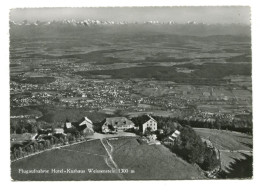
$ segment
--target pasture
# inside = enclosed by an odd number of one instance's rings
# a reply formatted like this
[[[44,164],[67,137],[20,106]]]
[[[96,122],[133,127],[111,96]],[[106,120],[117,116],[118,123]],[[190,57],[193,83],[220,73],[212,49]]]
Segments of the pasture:
[[[136,139],[132,138],[120,138],[117,140],[108,140],[113,149],[112,155],[114,160],[121,169],[135,170],[135,173],[129,174],[124,174],[124,178],[127,180],[169,180],[174,179],[178,180],[185,179],[205,179],[200,169],[184,161],[178,157],[167,148],[162,145],[142,145],[138,143]]]
[[[89,173],[87,169],[109,170],[109,168],[105,161],[107,154],[105,150],[99,140],[95,140],[71,146],[44,152],[40,154],[23,159],[12,163],[11,166],[11,176],[13,180],[26,181],[63,181],[78,180],[76,181],[85,180],[114,180],[119,179],[117,175],[111,173],[103,174],[99,174]],[[27,170],[38,169],[36,170],[42,169],[49,170],[50,173],[40,174],[42,173],[37,173],[29,174],[19,173],[19,169]],[[68,169],[75,170],[73,169],[81,170],[85,170],[85,173],[52,173],[52,169],[60,170],[63,169],[64,171]]]
[[[11,176],[13,180],[24,181],[63,181],[74,180],[78,181],[83,180],[136,180],[140,179],[143,180],[156,179],[160,180],[181,179],[206,179],[199,168],[184,161],[171,152],[165,146],[149,145],[142,145],[137,142],[136,137],[122,137],[114,138],[106,137],[89,141],[79,144],[59,148],[44,152],[18,161],[12,162],[11,167]],[[89,173],[88,169],[107,170],[115,169],[126,170],[128,171],[125,173]],[[19,169],[28,170],[40,169],[49,170],[49,173],[29,173],[27,174],[19,172]],[[85,170],[85,173],[74,173],[64,172],[68,169],[75,170]],[[59,170],[63,170],[63,173],[54,173],[52,169]]]
[[[222,130],[198,128],[194,128],[197,134],[206,139],[210,140],[218,149],[223,150],[229,150],[233,151],[238,150],[244,150],[248,151],[252,150],[253,140],[252,141],[252,136],[245,134],[237,132],[231,131]]]

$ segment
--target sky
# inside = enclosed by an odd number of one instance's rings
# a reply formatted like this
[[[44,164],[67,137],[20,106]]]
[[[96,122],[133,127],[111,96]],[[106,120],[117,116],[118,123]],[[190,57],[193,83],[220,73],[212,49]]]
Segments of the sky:
[[[162,22],[173,21],[180,23],[185,23],[189,21],[193,21],[211,24],[217,24],[215,23],[226,24],[235,23],[246,24],[250,24],[250,7],[246,6],[216,6],[212,7],[206,6],[198,6],[196,7],[124,7],[88,8],[24,8],[14,9],[10,10],[10,20],[17,22],[25,20],[32,22],[39,20],[40,21],[47,21],[69,19],[81,20],[88,19],[114,21],[141,22],[154,20]]]

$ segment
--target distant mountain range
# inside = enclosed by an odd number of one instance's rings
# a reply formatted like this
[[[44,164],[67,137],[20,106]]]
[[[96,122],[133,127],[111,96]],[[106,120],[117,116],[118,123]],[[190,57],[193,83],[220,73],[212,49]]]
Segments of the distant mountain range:
[[[73,20],[51,21],[41,21],[31,22],[27,21],[17,22],[11,21],[9,22],[11,31],[17,34],[15,31],[23,32],[32,30],[35,32],[51,32],[52,30],[56,31],[60,29],[64,31],[77,31],[81,30],[86,31],[86,29],[90,29],[87,31],[95,31],[99,32],[102,30],[96,31],[101,27],[108,33],[131,33],[140,32],[169,34],[180,35],[204,36],[217,35],[240,35],[251,36],[251,29],[249,25],[237,24],[214,24],[198,23],[194,21],[189,21],[186,23],[177,23],[173,21],[163,22],[156,21],[134,22],[129,22],[123,21],[119,22],[113,21],[105,21],[89,19],[79,21]]]
[[[10,21],[10,25],[27,26],[35,26],[62,25],[81,26],[101,25],[120,25],[139,24],[145,24],[164,25],[204,25],[208,26],[209,25],[213,25],[217,26],[222,25],[223,27],[223,24],[210,24],[202,23],[194,21],[189,21],[185,23],[177,23],[174,21],[163,22],[157,21],[134,22],[120,21],[121,22],[111,21],[105,21],[89,19],[84,20],[80,21],[77,21],[73,19],[69,20],[53,21],[42,21],[30,22],[26,20],[19,22]],[[224,24],[227,25],[232,25],[243,26],[243,24],[237,24],[233,23],[235,24]]]

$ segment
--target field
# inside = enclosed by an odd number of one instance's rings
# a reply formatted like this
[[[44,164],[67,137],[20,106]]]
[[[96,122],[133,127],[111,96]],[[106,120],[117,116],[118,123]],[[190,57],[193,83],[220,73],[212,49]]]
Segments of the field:
[[[222,78],[231,75],[242,75],[251,76],[251,60],[250,37],[244,36],[228,35],[194,36],[194,34],[187,36],[172,34],[167,28],[167,32],[159,28],[160,33],[149,29],[149,33],[143,28],[133,30],[136,26],[129,26],[124,30],[116,30],[109,28],[102,30],[96,28],[80,30],[64,31],[57,38],[51,39],[56,35],[56,31],[51,35],[43,29],[39,29],[41,33],[37,34],[23,27],[19,28],[11,27],[10,52],[11,64],[10,62],[11,75],[20,71],[28,72],[34,72],[40,69],[48,69],[50,74],[57,66],[69,64],[65,69],[86,79],[93,78],[99,79],[103,76],[114,79],[151,78],[161,81],[169,80],[181,83],[198,84],[217,84],[222,82]],[[53,76],[48,78],[34,77],[29,77],[22,80],[18,78],[16,81],[22,83],[45,83],[54,81]],[[25,39],[21,38],[23,33],[26,37]],[[69,70],[70,66],[73,70]]]
[[[250,174],[250,170],[252,171],[252,156],[253,144],[253,140],[252,136],[241,133],[221,130],[209,129],[202,129],[198,128],[194,130],[202,137],[211,141],[220,151],[221,161],[222,165],[222,169],[227,173],[227,178],[229,173],[235,177],[239,177],[241,173],[241,178],[244,178],[243,175],[248,176],[252,176],[252,172]],[[236,174],[233,173],[236,172]]]
[[[53,77],[28,77],[22,80],[21,80],[18,78],[12,77],[12,79],[10,79],[18,83],[23,83],[38,84],[46,84],[51,83],[55,81],[55,78]]]
[[[89,112],[88,110],[84,109],[58,109],[58,108],[51,111],[52,110],[50,110],[43,115],[39,120],[45,121],[50,123],[57,122],[64,122],[64,119],[65,121],[67,117],[70,121],[77,121],[81,119],[82,117],[86,116],[92,120],[94,122],[99,122],[101,121],[108,116],[104,113],[94,112]]]
[[[253,139],[252,141],[252,136],[241,133],[228,131],[223,130],[209,129],[205,129],[195,128],[195,131],[202,137],[208,139],[215,144],[218,149],[223,150],[229,150],[233,151],[238,150],[243,150],[248,151],[252,150],[252,145]]]
[[[173,66],[165,66],[167,67],[159,66],[137,67],[110,70],[84,71],[77,72],[77,74],[82,76],[86,78],[96,78],[96,75],[107,75],[111,76],[116,79],[121,79],[144,78],[152,78],[158,80],[169,81],[173,81],[179,83],[200,84],[204,82],[205,85],[205,80],[206,78],[209,84],[216,84],[217,80],[219,83],[224,82],[221,78],[231,75],[244,75],[251,76],[251,65],[231,64],[228,65],[219,63],[212,68],[212,64],[207,64],[195,66],[193,65],[180,65],[186,67],[191,70],[196,70],[191,73],[186,73],[178,72],[179,65]]]
[[[13,180],[21,180],[42,181],[53,180],[57,181],[70,180],[137,180],[159,179],[161,180],[178,179],[201,179],[205,178],[199,168],[189,164],[176,156],[163,146],[140,145],[134,137],[129,138],[125,137],[113,138],[98,140],[94,140],[79,144],[52,150],[11,163],[11,175]],[[123,170],[127,170],[127,173],[122,174],[116,173],[89,173],[88,169],[106,170],[110,170],[113,168]],[[50,170],[50,173],[42,174],[34,173],[29,174],[19,173],[19,169],[27,170],[40,169]],[[61,169],[65,170],[70,169],[85,170],[85,173],[51,173],[52,169],[61,170]]]
[[[34,115],[40,117],[39,120],[40,120],[51,123],[56,122],[64,122],[67,118],[71,121],[76,121],[80,120],[83,116],[86,116],[92,119],[93,122],[99,122],[103,120],[105,118],[110,116],[102,112],[90,112],[89,110],[85,109],[70,109],[54,107],[40,106],[29,106],[27,107],[14,107],[10,109],[11,115],[11,116],[30,115]]]
[[[15,108],[11,108],[10,111],[10,116],[16,116],[25,115],[29,115],[42,116],[42,114],[39,110],[33,109],[29,107],[13,107]]]
[[[105,170],[109,169],[104,159],[106,156],[106,151],[103,149],[99,140],[93,141],[68,147],[53,150],[41,153],[41,154],[29,157],[25,159],[12,163],[11,166],[12,171],[11,174],[13,180],[20,180],[43,181],[48,181],[55,180],[57,181],[68,180],[114,180],[119,178],[116,174],[89,174],[87,170],[88,168]],[[58,170],[61,169],[71,169],[86,170],[86,173],[71,173],[63,174],[59,173],[39,174],[24,174],[18,173],[19,169],[29,170],[34,169],[45,169],[49,170],[54,169]]]
[[[120,139],[116,140],[110,140],[109,142],[112,146],[114,150],[113,155],[114,160],[120,168],[132,170],[136,172],[133,174],[124,174],[125,179],[136,180],[153,180],[160,179],[158,180],[185,179],[201,179],[205,178],[200,170],[192,165],[184,161],[171,152],[165,147],[161,145],[140,145],[136,139]]]

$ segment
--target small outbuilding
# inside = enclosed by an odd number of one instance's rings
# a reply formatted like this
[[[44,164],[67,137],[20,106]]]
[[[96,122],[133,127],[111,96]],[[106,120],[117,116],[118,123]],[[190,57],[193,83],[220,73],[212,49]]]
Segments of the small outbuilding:
[[[54,134],[64,134],[64,129],[62,128],[55,128],[53,131]]]

